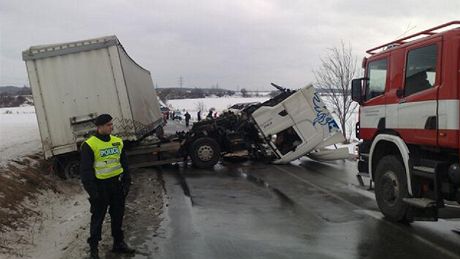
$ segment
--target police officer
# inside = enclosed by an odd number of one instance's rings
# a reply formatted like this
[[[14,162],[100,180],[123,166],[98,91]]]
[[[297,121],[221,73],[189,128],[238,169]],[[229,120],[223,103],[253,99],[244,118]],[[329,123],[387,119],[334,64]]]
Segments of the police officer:
[[[124,253],[133,254],[135,250],[127,246],[124,240],[122,225],[125,203],[125,198],[128,193],[131,182],[131,178],[128,171],[126,155],[123,148],[123,142],[121,138],[111,135],[113,128],[112,117],[108,114],[102,114],[96,118],[94,123],[97,127],[96,133],[85,141],[81,147],[81,157],[80,172],[83,185],[89,196],[91,216],[90,232],[90,236],[87,240],[90,246],[90,252],[91,258],[99,258],[98,251],[98,243],[101,239],[101,231],[103,222],[108,208],[111,219],[111,228],[113,239],[113,247],[112,251],[116,253]]]

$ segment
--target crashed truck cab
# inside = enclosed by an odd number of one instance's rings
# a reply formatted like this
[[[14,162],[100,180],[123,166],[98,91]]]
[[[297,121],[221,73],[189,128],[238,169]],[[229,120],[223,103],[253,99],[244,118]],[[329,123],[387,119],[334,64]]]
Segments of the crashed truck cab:
[[[266,137],[270,146],[274,151],[277,157],[273,162],[276,163],[287,163],[306,155],[317,160],[335,160],[348,158],[348,148],[329,149],[325,147],[340,143],[345,140],[338,126],[313,86],[308,86],[297,91],[291,91],[281,94],[278,99],[276,97],[264,103],[250,115],[259,129],[260,133]]]
[[[192,129],[185,134],[179,152],[180,156],[190,157],[194,165],[201,168],[208,168],[213,166],[219,161],[220,157],[233,154],[247,153],[249,157],[279,164],[288,163],[301,157],[306,156],[318,160],[332,160],[345,159],[349,157],[348,148],[326,148],[331,145],[343,142],[344,138],[334,119],[312,86],[308,86],[302,89],[293,91],[275,85],[282,93],[262,103],[256,103],[245,107],[237,112],[229,111],[224,113],[216,119],[207,119],[193,124]]]

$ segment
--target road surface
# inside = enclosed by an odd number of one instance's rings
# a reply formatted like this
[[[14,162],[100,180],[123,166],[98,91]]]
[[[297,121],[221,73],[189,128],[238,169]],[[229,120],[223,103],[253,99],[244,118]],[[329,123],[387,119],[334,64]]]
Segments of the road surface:
[[[332,163],[321,163],[305,159],[289,165],[270,165],[247,161],[237,163],[224,161],[211,170],[201,170],[182,164],[175,166],[147,169],[163,179],[166,196],[162,222],[159,228],[153,232],[146,229],[143,235],[152,237],[147,240],[136,239],[137,243],[133,244],[139,251],[134,258],[401,258],[460,258],[460,236],[451,231],[458,226],[460,222],[449,220],[441,220],[437,222],[417,222],[410,225],[395,224],[384,219],[378,209],[372,192],[359,188],[355,175],[355,163],[340,161]]]

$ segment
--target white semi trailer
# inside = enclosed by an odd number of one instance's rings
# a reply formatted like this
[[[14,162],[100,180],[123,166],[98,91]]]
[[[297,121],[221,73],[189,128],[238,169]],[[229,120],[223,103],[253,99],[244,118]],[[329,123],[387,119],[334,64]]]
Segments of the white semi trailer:
[[[78,152],[79,144],[96,128],[92,122],[94,118],[103,113],[110,113],[114,119],[114,134],[122,137],[126,140],[136,141],[146,136],[162,125],[162,116],[150,73],[130,58],[116,36],[109,36],[100,38],[64,43],[31,47],[23,52],[23,58],[25,62],[33,95],[37,119],[45,158],[55,157],[66,172],[78,165]]]

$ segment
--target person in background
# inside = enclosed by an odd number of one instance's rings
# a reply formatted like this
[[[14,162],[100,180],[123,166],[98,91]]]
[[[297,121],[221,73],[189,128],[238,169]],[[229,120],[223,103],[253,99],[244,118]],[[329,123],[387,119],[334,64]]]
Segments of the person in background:
[[[163,118],[164,124],[166,124],[169,116],[169,112],[165,112],[164,114],[163,112]]]
[[[200,109],[197,113],[197,120],[198,122],[201,121],[201,111]]]
[[[189,123],[191,116],[188,112],[187,110],[184,116],[185,118],[186,127],[188,128],[189,127]]]
[[[213,117],[213,109],[210,109],[207,116],[205,117],[208,119],[212,119]]]
[[[81,153],[80,174],[83,185],[89,196],[91,217],[90,228],[90,236],[87,241],[90,247],[90,258],[96,259],[99,258],[98,251],[98,244],[101,238],[102,225],[108,208],[111,219],[111,227],[113,239],[113,253],[135,254],[135,250],[129,247],[124,241],[124,237],[122,227],[125,205],[125,199],[129,191],[131,183],[131,177],[129,173],[126,154],[123,148],[123,142],[121,138],[111,135],[113,128],[112,117],[108,114],[102,114],[95,119],[95,124],[97,128],[96,133],[85,141],[81,146]]]

